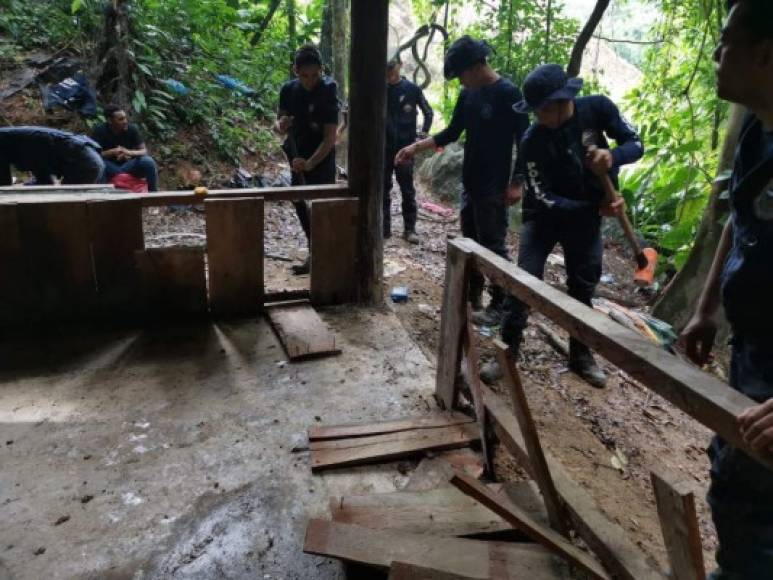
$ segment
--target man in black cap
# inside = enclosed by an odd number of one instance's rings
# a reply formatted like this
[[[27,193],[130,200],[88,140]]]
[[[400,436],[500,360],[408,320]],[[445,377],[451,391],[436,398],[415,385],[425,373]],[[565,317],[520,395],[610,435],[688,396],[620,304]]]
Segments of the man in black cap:
[[[12,186],[11,173],[11,165],[20,170],[32,172],[38,185],[48,185],[53,184],[52,176],[60,177],[63,184],[93,184],[101,181],[105,168],[100,152],[100,146],[88,137],[46,127],[28,126],[0,128],[0,186]]]
[[[417,206],[416,201],[416,193],[413,181],[413,162],[395,165],[395,156],[400,149],[414,143],[417,138],[417,114],[420,109],[423,116],[422,133],[426,136],[432,125],[433,111],[427,101],[421,88],[401,75],[401,61],[396,58],[387,62],[387,108],[384,201],[383,207],[384,215],[384,238],[391,238],[391,203],[392,173],[395,174],[402,196],[402,210],[404,226],[404,239],[413,244],[419,244],[419,239],[416,233]]]
[[[464,88],[459,94],[449,126],[436,135],[419,141],[400,150],[396,158],[396,164],[408,162],[420,151],[444,146],[459,139],[462,132],[466,133],[462,176],[464,189],[462,194],[460,215],[462,234],[509,260],[506,242],[508,219],[507,208],[519,199],[520,191],[509,184],[514,142],[519,144],[528,124],[528,116],[514,110],[512,106],[523,98],[517,87],[494,71],[486,61],[491,49],[487,43],[463,36],[452,44],[446,55],[443,73],[448,80],[458,77]],[[498,324],[503,314],[505,295],[501,288],[490,287],[491,300],[486,310],[480,311],[484,278],[477,272],[470,277],[470,299],[475,310],[475,320],[477,324],[492,325]]]
[[[527,189],[523,204],[523,227],[520,234],[518,266],[541,280],[547,258],[557,243],[563,247],[567,276],[568,294],[589,306],[602,271],[601,215],[615,215],[624,209],[622,199],[610,206],[602,207],[604,192],[597,177],[608,173],[616,184],[619,166],[639,160],[643,153],[642,143],[635,130],[621,115],[615,104],[605,96],[576,97],[582,86],[582,79],[569,79],[561,66],[548,63],[537,68],[528,75],[524,84],[525,99],[515,106],[515,110],[522,113],[533,110],[537,120],[524,135],[511,184],[517,190]],[[570,341],[569,367],[592,385],[601,389],[606,383],[605,374],[598,366],[587,346],[572,337]],[[517,299],[510,298],[502,329],[503,340],[509,345],[509,356],[516,359],[528,317],[528,307]],[[500,366],[495,361],[483,366],[481,377],[489,383],[501,377]],[[585,151],[583,137],[589,132],[598,136],[597,148],[590,156]],[[611,151],[604,134],[617,142],[617,147]]]
[[[336,183],[335,151],[336,135],[340,107],[337,94],[337,83],[331,78],[324,75],[322,60],[319,50],[314,45],[304,45],[295,53],[293,70],[297,78],[285,83],[280,90],[277,127],[280,132],[288,135],[282,147],[291,165],[292,175],[292,185],[315,185]],[[310,216],[308,206],[304,200],[294,202],[297,215],[308,241],[310,234]],[[307,274],[311,270],[308,257],[303,264],[293,266],[294,274]]]

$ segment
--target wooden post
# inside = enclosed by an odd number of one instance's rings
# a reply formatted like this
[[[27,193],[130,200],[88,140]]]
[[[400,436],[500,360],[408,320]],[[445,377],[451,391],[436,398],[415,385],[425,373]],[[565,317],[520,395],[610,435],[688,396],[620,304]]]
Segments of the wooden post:
[[[383,300],[383,214],[382,209],[385,139],[386,93],[385,82],[387,51],[388,13],[388,0],[352,0],[351,12],[349,155],[349,182],[351,191],[361,199],[359,238],[359,263],[360,279],[358,293],[359,301],[368,304],[377,304]]]
[[[441,408],[452,410],[457,403],[458,393],[456,379],[460,364],[465,326],[469,276],[472,255],[465,245],[466,240],[452,240],[447,245],[447,255],[441,321],[435,395]]]
[[[495,481],[492,452],[489,443],[486,414],[483,399],[479,373],[480,372],[478,343],[472,321],[472,309],[468,301],[466,307],[466,318],[464,338],[464,350],[466,350],[466,358],[469,384],[479,432],[482,451],[484,458],[486,475],[490,480]]]
[[[702,545],[696,512],[694,495],[685,482],[671,482],[667,476],[661,473],[652,472],[651,477],[659,518],[673,578],[677,580],[705,580],[706,576],[703,558]]]
[[[551,525],[556,530],[564,536],[569,537],[569,532],[564,511],[562,506],[545,457],[520,377],[514,362],[508,355],[508,346],[499,340],[495,340],[495,346],[500,365],[510,388],[513,406],[529,457],[529,462],[536,481],[543,496]]]
[[[360,201],[354,198],[315,200],[311,204],[311,271],[310,294],[312,303],[316,305],[326,305],[356,302],[359,277],[357,269]]]

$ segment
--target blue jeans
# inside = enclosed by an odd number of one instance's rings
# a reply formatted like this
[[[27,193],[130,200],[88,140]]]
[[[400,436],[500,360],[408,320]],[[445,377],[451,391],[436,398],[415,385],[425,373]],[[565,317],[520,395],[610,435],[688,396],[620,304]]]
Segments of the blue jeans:
[[[773,578],[773,472],[738,449],[727,444],[720,437],[715,437],[708,451],[711,462],[711,483],[707,498],[718,535],[719,543],[716,560],[720,568],[712,577],[716,580],[765,580]],[[733,341],[730,375],[730,386],[759,402],[763,402],[773,396],[773,343],[764,344],[737,336]]]
[[[105,180],[108,181],[117,174],[122,173],[127,173],[137,178],[143,178],[147,180],[149,192],[158,191],[158,173],[156,164],[152,157],[145,155],[121,163],[117,163],[109,159],[105,159]]]
[[[540,214],[524,222],[520,235],[519,252],[517,263],[519,267],[539,279],[543,279],[545,264],[548,257],[558,243],[563,247],[567,277],[568,295],[591,307],[591,300],[601,275],[602,267],[603,248],[600,225],[602,221],[595,208],[554,215],[550,214]],[[502,338],[514,353],[518,351],[529,314],[529,307],[515,297],[508,297],[505,316],[502,325]]]

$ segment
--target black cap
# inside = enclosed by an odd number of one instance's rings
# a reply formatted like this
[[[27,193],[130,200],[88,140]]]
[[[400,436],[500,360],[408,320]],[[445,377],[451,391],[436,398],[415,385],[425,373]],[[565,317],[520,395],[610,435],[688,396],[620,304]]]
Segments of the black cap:
[[[444,77],[448,80],[458,77],[464,71],[470,68],[474,65],[484,60],[492,51],[491,47],[484,40],[475,40],[469,36],[465,35],[455,41],[449,48],[446,54],[444,64]]]
[[[525,113],[538,109],[550,101],[574,99],[584,85],[581,78],[569,78],[563,68],[557,64],[546,64],[538,67],[527,75],[523,87],[524,99],[512,106],[517,113]]]

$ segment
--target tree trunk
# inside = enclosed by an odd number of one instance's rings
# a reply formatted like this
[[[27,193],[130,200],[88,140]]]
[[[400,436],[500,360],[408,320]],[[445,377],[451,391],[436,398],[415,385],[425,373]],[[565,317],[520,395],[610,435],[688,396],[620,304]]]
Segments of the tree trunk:
[[[360,198],[359,231],[359,263],[360,281],[358,296],[361,303],[379,305],[383,300],[383,191],[385,150],[386,96],[385,84],[388,26],[388,0],[355,0],[351,5],[350,95],[349,154],[349,185],[353,194]]]
[[[576,40],[572,50],[569,63],[567,67],[567,73],[569,77],[575,77],[579,76],[584,52],[587,45],[594,33],[611,1],[609,0],[597,0],[595,7],[588,20],[581,31]]]
[[[268,27],[273,17],[281,2],[281,0],[272,0],[267,13],[261,22],[258,28],[253,35],[251,42],[251,46],[256,46],[260,41],[265,31]]]
[[[97,65],[98,69],[96,85],[101,98],[104,102],[118,104],[123,107],[128,107],[130,103],[130,96],[132,91],[129,59],[130,27],[128,12],[128,0],[122,0],[109,5],[106,9],[103,30],[103,36],[97,52]]]
[[[339,94],[342,99],[346,101],[347,96],[348,48],[347,44],[348,32],[348,0],[331,0],[332,4],[333,40],[333,75],[338,85]]]
[[[323,9],[321,30],[320,39],[320,45],[319,47],[325,69],[329,71],[333,71],[333,14],[332,5],[335,0],[325,0]]]
[[[686,325],[693,313],[695,305],[701,293],[723,230],[723,219],[728,213],[727,201],[719,199],[721,193],[726,189],[726,181],[716,181],[712,189],[709,202],[699,227],[692,250],[685,264],[668,285],[653,309],[653,315],[670,323],[679,331]],[[718,177],[733,168],[734,156],[745,112],[744,108],[734,104],[731,108],[725,137],[719,161]],[[720,337],[728,335],[727,323],[720,331]]]
[[[552,29],[552,0],[547,0],[546,25],[545,57],[544,58],[545,62],[550,62],[550,49]]]
[[[293,50],[297,49],[297,36],[296,13],[296,4],[295,0],[287,0],[286,4],[286,8],[288,23],[288,37],[289,45]]]

